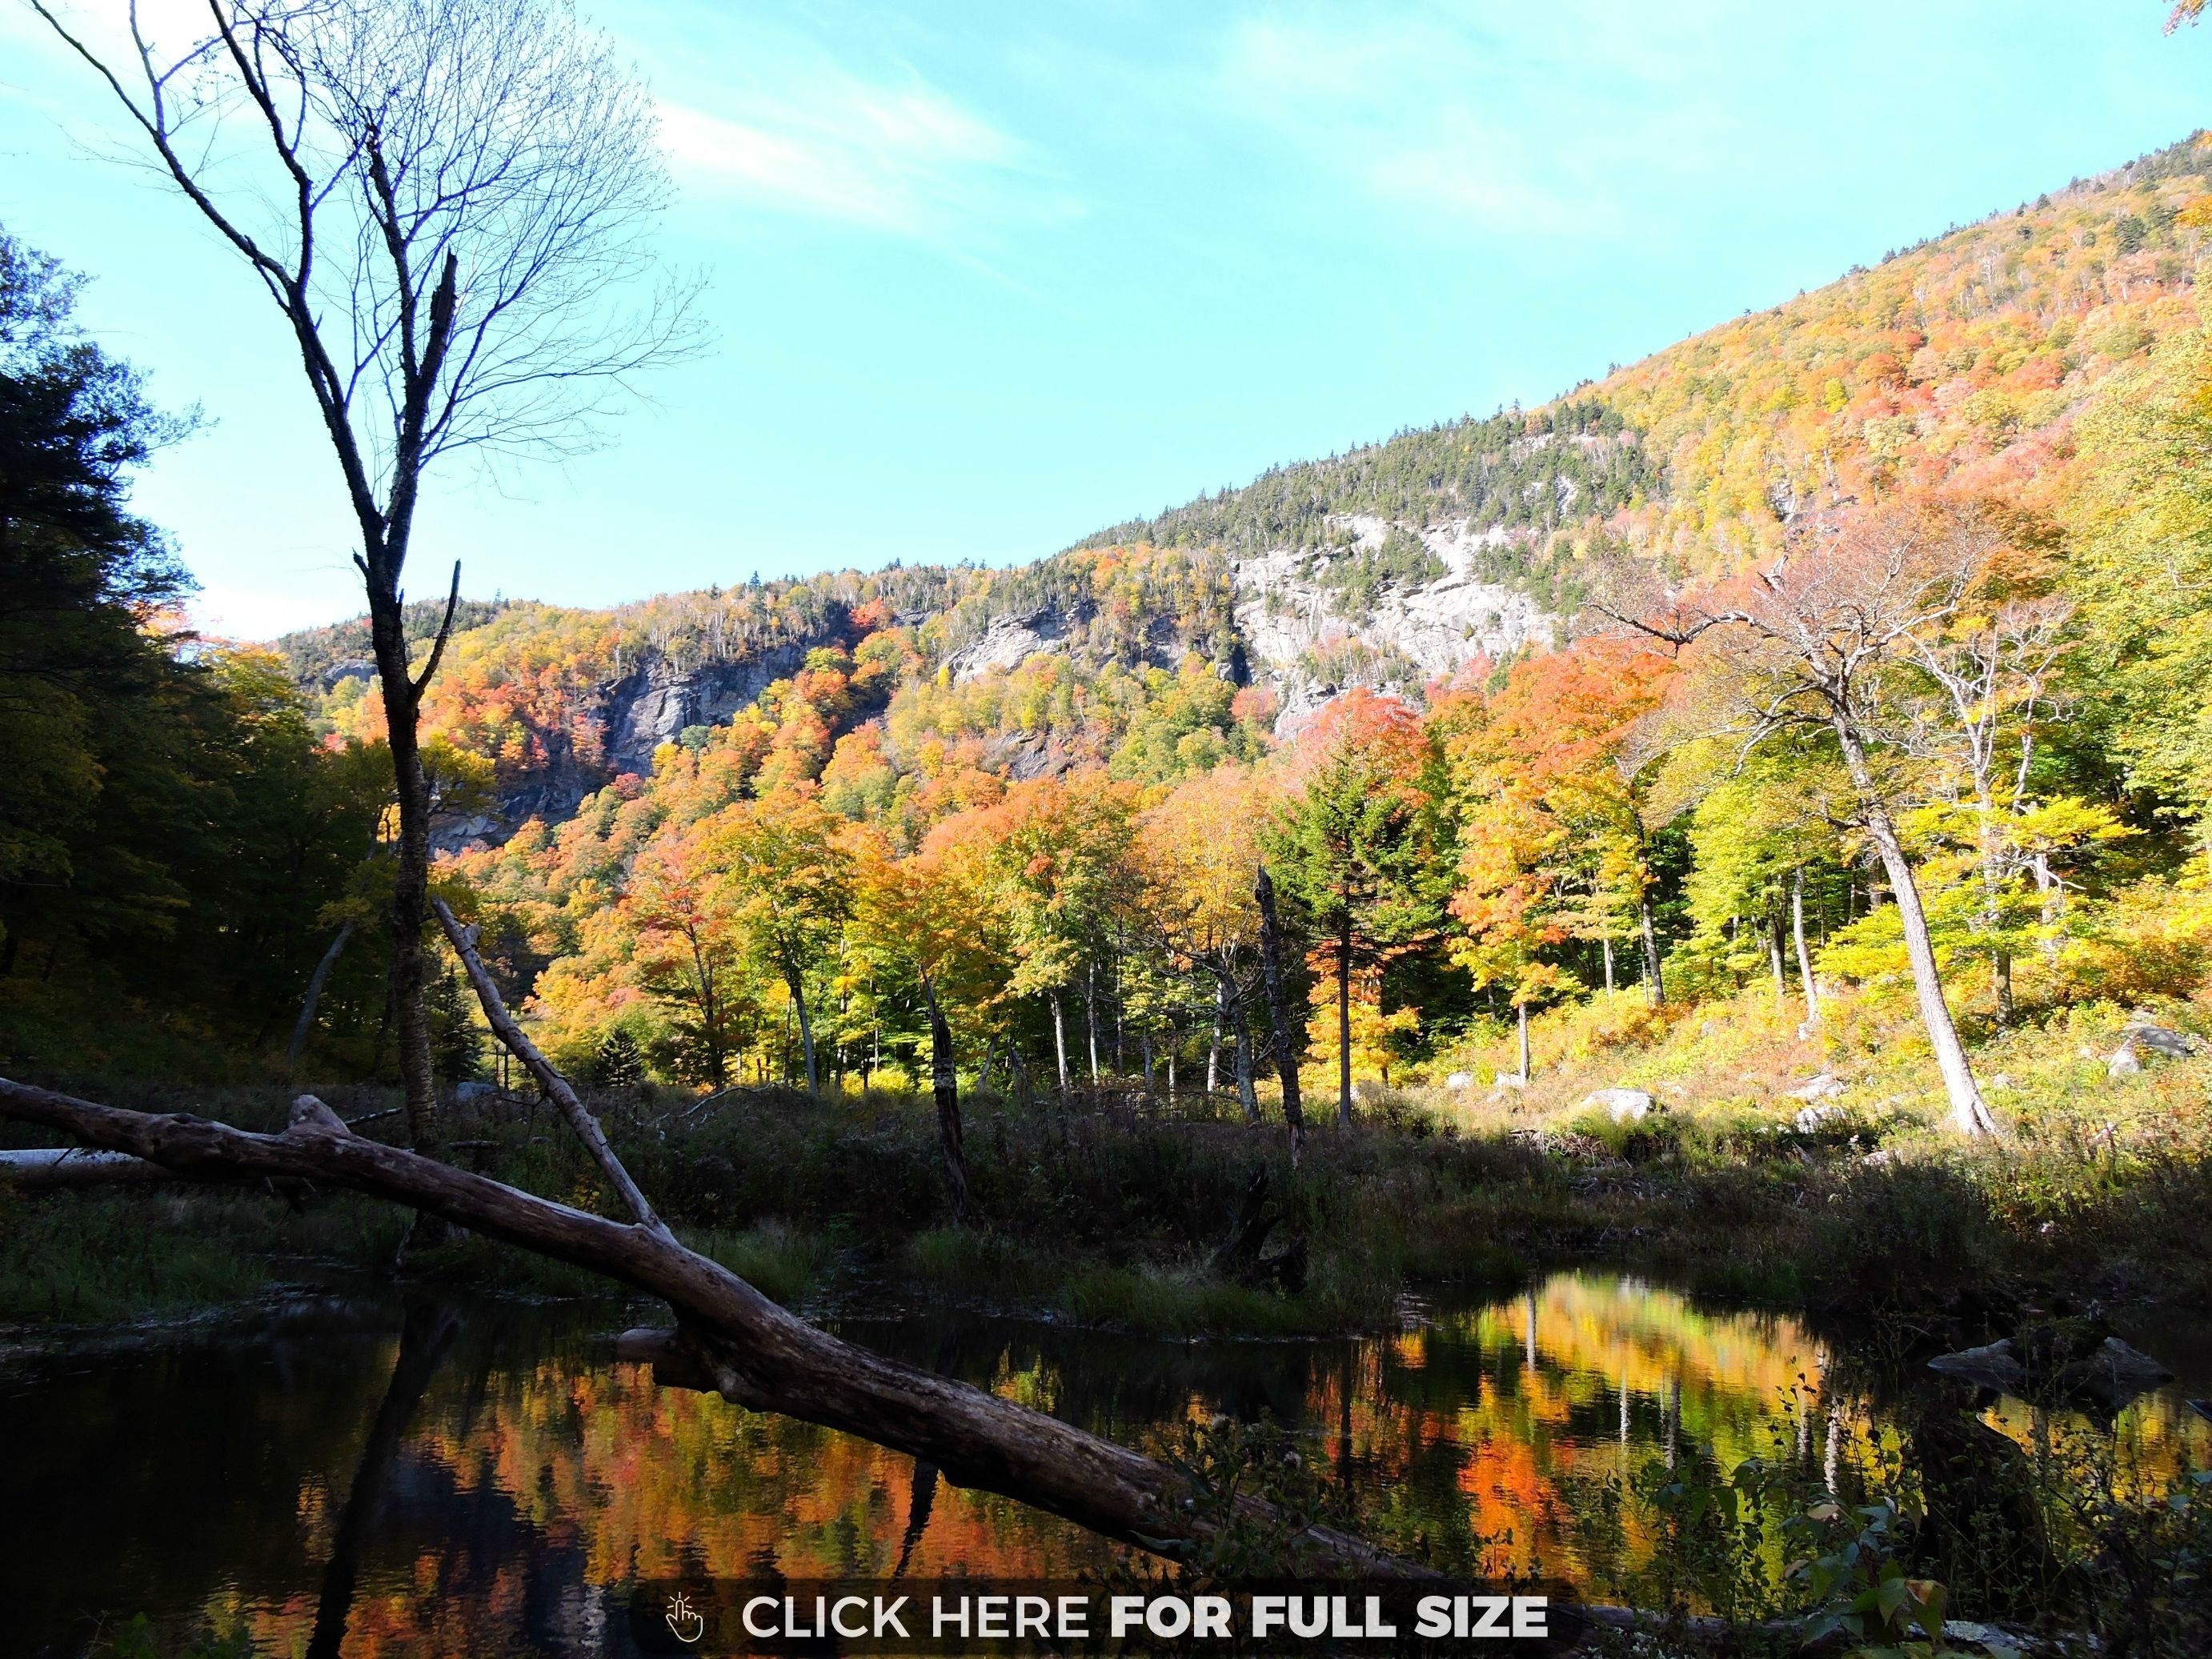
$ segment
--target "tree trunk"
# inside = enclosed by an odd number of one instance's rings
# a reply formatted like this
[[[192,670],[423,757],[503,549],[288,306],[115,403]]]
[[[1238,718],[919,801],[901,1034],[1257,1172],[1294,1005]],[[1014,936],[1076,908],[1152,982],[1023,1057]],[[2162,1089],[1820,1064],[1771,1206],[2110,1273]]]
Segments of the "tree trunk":
[[[1612,942],[1608,933],[1601,937],[1604,988],[1608,994],[1615,990],[1614,959]]]
[[[1792,932],[1808,1023],[1817,1024],[1821,1018],[1818,988],[1809,953],[1805,922],[1802,871],[1801,867],[1793,873],[1792,896]]]
[[[1304,1127],[1284,961],[1284,945],[1273,883],[1264,865],[1260,866],[1255,877],[1255,902],[1261,915],[1261,953],[1273,1030],[1273,1048],[1279,1076],[1293,1170],[1301,1164],[1304,1140]]]
[[[1662,965],[1652,908],[1647,893],[1640,901],[1640,928],[1647,994],[1652,1006],[1663,1006],[1666,1001]]]
[[[432,1064],[423,935],[428,916],[429,818],[428,787],[419,750],[417,698],[411,684],[401,598],[393,583],[372,579],[368,584],[373,649],[381,689],[398,799],[399,825],[389,912],[392,954],[390,967],[398,1038],[399,1061],[410,1146],[428,1157],[440,1154],[442,1140]],[[388,550],[373,547],[367,562],[371,570],[385,568]]]
[[[1337,983],[1340,1094],[1339,1100],[1340,1124],[1348,1129],[1353,1123],[1350,1008],[1351,927],[1348,914],[1340,930],[1338,943]]]
[[[1245,1121],[1249,1124],[1258,1124],[1260,1118],[1254,1076],[1251,1035],[1244,992],[1231,978],[1224,977],[1236,1041],[1235,1060],[1238,1095]]]
[[[1980,1094],[1944,994],[1938,967],[1915,878],[1886,808],[1875,799],[1867,810],[1867,828],[1882,863],[1899,914],[1920,1011],[1945,1086],[1955,1127],[1968,1136],[1996,1133],[1998,1127]],[[1870,779],[1861,786],[1864,795],[1871,798]],[[1847,759],[1856,752],[1854,745],[1846,748]]]
[[[1060,992],[1056,988],[1048,994],[1053,1021],[1059,1091],[1064,1100],[1069,1090],[1069,1071],[1064,1024],[1064,1011]]]
[[[285,1068],[287,1079],[290,1078],[311,1031],[321,994],[343,949],[356,928],[356,922],[349,919],[343,924],[313,970],[304,995],[302,1008],[286,1048]]]
[[[1778,1020],[1785,1016],[1787,1005],[1786,976],[1784,963],[1783,918],[1778,909],[1766,920],[1765,932],[1774,994],[1776,1013]]]
[[[956,1064],[951,1035],[930,981],[922,981],[930,1030],[933,1087],[938,1120],[941,1152],[951,1205],[956,1219],[963,1225],[974,1225],[975,1219],[964,1154],[964,1137],[958,1097]]]
[[[1216,1091],[1218,1080],[1218,1067],[1227,994],[1225,984],[1217,978],[1215,1002],[1207,1055],[1206,1091],[1209,1097]]]
[[[1528,1007],[1526,1001],[1516,1003],[1519,1072],[1522,1083],[1526,1085],[1531,1079],[1531,1063]]]
[[[794,970],[787,975],[787,985],[793,1001],[802,1042],[807,1091],[811,1096],[819,1092],[815,1045],[809,1012],[803,992],[802,976]]]
[[[1094,1086],[1098,1083],[1101,1071],[1098,1040],[1095,964],[1087,963],[1084,995],[1085,1012],[1090,1080]]]
[[[639,1224],[665,1233],[665,1229],[611,1148],[600,1126],[561,1073],[550,1064],[509,1013],[496,985],[477,952],[474,930],[463,927],[442,898],[433,900],[436,915],[458,955],[495,1036],[522,1062],[547,1097],[552,1099]]]

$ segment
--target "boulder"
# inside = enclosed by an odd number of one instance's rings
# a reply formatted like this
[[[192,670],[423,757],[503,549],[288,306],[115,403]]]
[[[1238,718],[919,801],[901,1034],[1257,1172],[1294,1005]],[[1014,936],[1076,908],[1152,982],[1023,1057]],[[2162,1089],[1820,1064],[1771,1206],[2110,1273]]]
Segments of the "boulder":
[[[2182,1059],[2212,1052],[2212,1045],[2197,1035],[2161,1027],[2138,1015],[2124,1031],[2120,1044],[2106,1061],[2109,1076],[2118,1078],[2139,1074],[2147,1058]]]
[[[1845,1108],[1831,1103],[1808,1105],[1795,1114],[1794,1122],[1799,1132],[1809,1134],[1814,1133],[1828,1125],[1846,1119],[1849,1115]]]
[[[1830,1073],[1824,1073],[1786,1091],[1789,1097],[1810,1103],[1832,1099],[1845,1092],[1847,1085]]]
[[[1458,1071],[1451,1073],[1446,1078],[1444,1086],[1449,1090],[1455,1091],[1467,1090],[1474,1085],[1473,1074],[1465,1071]]]
[[[2122,1047],[2133,1050],[2139,1060],[2148,1054],[2165,1058],[2185,1058],[2205,1053],[2210,1045],[2195,1034],[2178,1031],[2145,1022],[2132,1023],[2124,1034]]]
[[[2069,1395],[2090,1400],[2115,1414],[2136,1398],[2172,1380],[2174,1374],[2166,1367],[2115,1337],[2108,1337],[2096,1352],[2059,1370],[2055,1380]]]
[[[2051,1369],[2049,1354],[2043,1354],[2033,1370],[2020,1358],[2010,1339],[1937,1357],[1928,1363],[1930,1370],[2018,1397],[2053,1393],[2114,1414],[2132,1401],[2173,1379],[2169,1369],[2115,1337],[2109,1337],[2084,1357]],[[2031,1340],[2030,1352],[2040,1354],[2045,1345]]]
[[[2014,1353],[2009,1338],[1987,1345],[1937,1357],[1929,1361],[1929,1369],[1944,1375],[1956,1376],[1980,1386],[2016,1395],[2024,1388],[2028,1376],[2025,1367]]]
[[[1652,1096],[1644,1091],[1617,1087],[1598,1090],[1586,1097],[1582,1103],[1585,1109],[1600,1108],[1606,1111],[1611,1121],[1617,1123],[1640,1121],[1654,1109],[1656,1103]]]

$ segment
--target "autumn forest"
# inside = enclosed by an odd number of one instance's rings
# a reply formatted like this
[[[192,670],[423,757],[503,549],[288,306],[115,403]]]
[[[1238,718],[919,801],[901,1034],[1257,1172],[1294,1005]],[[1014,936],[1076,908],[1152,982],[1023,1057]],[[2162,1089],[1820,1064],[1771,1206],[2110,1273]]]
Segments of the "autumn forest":
[[[236,234],[298,337],[362,523],[364,615],[261,643],[197,632],[171,539],[131,506],[133,478],[195,422],[82,323],[70,248],[0,248],[0,1322],[48,1335],[325,1294],[408,1298],[357,1491],[408,1455],[458,1470],[477,1418],[433,1382],[453,1336],[423,1297],[645,1297],[678,1324],[575,1364],[581,1439],[543,1452],[577,1493],[608,1491],[569,1466],[643,1433],[655,1379],[836,1449],[836,1489],[775,1500],[901,1510],[855,1533],[904,1570],[945,1474],[967,1565],[1082,1562],[1097,1539],[1196,1577],[1249,1571],[1249,1524],[1179,1497],[1243,1467],[1279,1558],[1318,1573],[1443,1567],[1564,1574],[1696,1652],[1781,1631],[1948,1652],[1945,1615],[2179,1656],[2212,1627],[2212,1441],[2196,1374],[2212,1270],[2212,139],[2202,134],[1864,264],[1562,394],[1292,465],[1018,566],[908,564],[725,583],[591,611],[504,596],[406,560],[415,476],[489,420],[458,362],[495,360],[517,307],[595,304],[593,285],[474,300],[436,260],[392,275],[395,321],[362,361],[390,384],[392,432],[368,443],[318,343],[319,276]],[[337,1593],[168,1601],[101,1652],[432,1651],[455,1636],[398,1588]],[[1317,1341],[1264,1410],[1200,1410],[1210,1381],[1072,1408],[1086,1360],[973,1356],[982,1320],[1033,1321],[1047,1342]],[[656,1482],[642,1548],[689,1529],[774,1550],[773,1510],[719,1509],[710,1449]],[[607,100],[526,192],[588,165],[609,202],[653,156],[604,150],[627,106],[594,80],[528,95]],[[382,179],[382,125],[279,152]],[[854,1345],[918,1306],[946,1324],[938,1364],[904,1325],[864,1386]],[[605,351],[624,374],[684,345],[674,313]],[[588,55],[553,7],[486,2],[477,12]],[[1329,1435],[1341,1416],[1305,1490],[1271,1436]],[[155,164],[189,185],[196,163],[148,107]],[[548,1434],[540,1372],[527,1425],[494,1384],[496,1433]],[[237,75],[343,77],[337,49]],[[577,1573],[602,1589],[638,1574],[592,1545]],[[309,1534],[340,1556],[376,1497]],[[1429,1397],[1461,1345],[1470,1404]],[[1667,1285],[1633,1310],[1591,1271]],[[433,206],[410,235],[461,236],[466,214]],[[397,223],[405,191],[374,186],[363,222]],[[942,1404],[963,1366],[988,1410]],[[426,1396],[439,1445],[402,1441]]]

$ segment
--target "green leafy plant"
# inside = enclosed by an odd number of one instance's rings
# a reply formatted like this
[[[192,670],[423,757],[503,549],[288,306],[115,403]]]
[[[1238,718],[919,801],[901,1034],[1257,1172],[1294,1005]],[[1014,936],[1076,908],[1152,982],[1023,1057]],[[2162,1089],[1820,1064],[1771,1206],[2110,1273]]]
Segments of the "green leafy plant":
[[[1885,1498],[1852,1510],[1860,1525],[1851,1534],[1842,1506],[1829,1499],[1785,1522],[1785,1534],[1820,1552],[1791,1565],[1789,1577],[1805,1584],[1816,1605],[1803,1619],[1803,1638],[1808,1644],[1840,1633],[1859,1644],[1851,1651],[1863,1659],[1920,1659],[1951,1651],[1943,1644],[1945,1589],[1934,1580],[1910,1578],[1897,1555],[1908,1518],[1895,1500]]]

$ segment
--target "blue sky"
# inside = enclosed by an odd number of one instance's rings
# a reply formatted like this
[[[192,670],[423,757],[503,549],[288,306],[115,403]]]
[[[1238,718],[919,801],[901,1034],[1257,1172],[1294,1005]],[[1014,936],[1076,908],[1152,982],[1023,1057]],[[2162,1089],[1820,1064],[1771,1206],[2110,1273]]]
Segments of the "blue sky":
[[[600,453],[487,476],[460,464],[425,502],[413,587],[428,592],[459,556],[467,590],[583,604],[844,565],[1036,557],[1111,522],[1411,425],[1532,401],[1906,244],[2212,125],[2202,32],[2162,36],[2163,0],[1857,0],[1857,3],[687,3],[585,4],[635,58],[659,100],[679,198],[665,226],[669,260],[704,274],[714,351],[659,377]],[[359,610],[337,479],[266,299],[160,185],[112,160],[112,112],[15,0],[0,0],[0,225],[92,275],[86,318],[171,404],[200,403],[212,424],[145,475],[137,504],[172,532],[203,586],[200,615],[217,630],[256,636]]]

